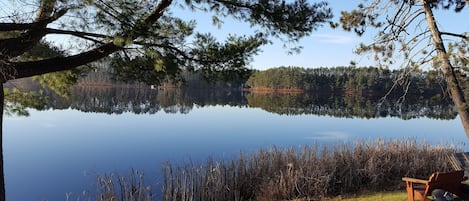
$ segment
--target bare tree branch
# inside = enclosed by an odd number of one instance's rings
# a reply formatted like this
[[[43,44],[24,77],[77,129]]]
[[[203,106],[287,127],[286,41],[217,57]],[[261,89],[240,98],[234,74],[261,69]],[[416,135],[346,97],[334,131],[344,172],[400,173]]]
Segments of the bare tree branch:
[[[448,32],[440,32],[441,35],[447,35],[451,36],[458,37],[465,40],[469,40],[469,37],[463,34],[459,34]]]

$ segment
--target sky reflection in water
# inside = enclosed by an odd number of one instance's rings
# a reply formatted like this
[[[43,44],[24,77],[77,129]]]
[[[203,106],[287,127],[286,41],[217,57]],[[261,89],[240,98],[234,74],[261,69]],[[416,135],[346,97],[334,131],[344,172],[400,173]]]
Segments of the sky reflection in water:
[[[168,114],[161,111],[155,114],[139,114],[127,113],[116,115],[93,113],[85,113],[74,110],[66,110],[30,111],[31,117],[5,117],[4,152],[7,200],[65,200],[66,192],[72,192],[76,195],[85,190],[92,191],[96,189],[95,182],[96,176],[116,172],[122,174],[128,173],[132,168],[145,171],[147,181],[156,186],[162,179],[159,175],[163,162],[168,160],[177,163],[183,161],[197,163],[202,163],[209,155],[218,158],[229,158],[236,157],[240,150],[251,152],[260,148],[279,147],[294,147],[318,144],[337,144],[362,139],[370,140],[378,138],[391,139],[400,139],[413,138],[431,143],[442,143],[448,145],[465,143],[467,138],[458,119],[450,120],[435,120],[424,118],[405,120],[394,118],[362,119],[358,118],[338,118],[326,116],[306,115],[293,116],[273,114],[257,108],[219,106],[195,107],[188,114]]]

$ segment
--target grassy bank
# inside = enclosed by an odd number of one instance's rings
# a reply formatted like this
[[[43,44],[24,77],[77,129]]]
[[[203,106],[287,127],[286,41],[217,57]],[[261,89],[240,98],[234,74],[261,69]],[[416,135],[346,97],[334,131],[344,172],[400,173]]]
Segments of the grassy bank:
[[[404,190],[399,192],[384,192],[368,193],[364,193],[360,195],[354,196],[349,196],[345,198],[339,197],[331,199],[327,201],[408,201],[407,194]],[[302,200],[297,200],[300,201]]]
[[[404,191],[404,186],[401,180],[402,176],[426,178],[435,171],[449,171],[447,155],[453,153],[456,149],[440,146],[434,146],[413,140],[393,140],[387,141],[380,140],[376,141],[360,142],[352,144],[342,144],[331,147],[310,146],[299,149],[285,148],[273,148],[266,150],[260,150],[249,155],[242,153],[237,158],[228,160],[216,160],[210,159],[200,165],[188,164],[176,167],[169,164],[164,165],[164,177],[162,191],[152,192],[159,195],[154,197],[150,189],[143,186],[143,177],[136,176],[128,180],[122,179],[113,183],[107,178],[103,184],[99,200],[154,200],[175,201],[215,201],[224,200],[228,201],[249,200],[265,201],[278,200],[322,200],[334,198],[341,196],[347,197],[361,192]]]

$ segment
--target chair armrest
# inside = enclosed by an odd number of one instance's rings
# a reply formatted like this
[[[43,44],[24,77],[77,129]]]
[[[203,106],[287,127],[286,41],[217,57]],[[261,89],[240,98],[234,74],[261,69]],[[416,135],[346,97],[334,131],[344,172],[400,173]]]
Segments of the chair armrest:
[[[403,176],[402,181],[416,183],[424,184],[428,184],[430,182],[427,180],[425,180],[413,178],[404,177]]]

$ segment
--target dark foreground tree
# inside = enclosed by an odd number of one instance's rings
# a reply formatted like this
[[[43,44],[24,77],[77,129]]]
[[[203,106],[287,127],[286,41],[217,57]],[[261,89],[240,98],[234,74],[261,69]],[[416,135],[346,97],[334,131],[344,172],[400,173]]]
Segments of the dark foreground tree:
[[[287,43],[295,42],[307,35],[324,23],[331,19],[331,13],[325,2],[311,3],[304,0],[285,1],[275,0],[196,0],[192,1],[152,0],[28,0],[24,1],[12,1],[12,7],[2,9],[3,13],[0,19],[0,85],[9,80],[72,69],[109,56],[114,60],[116,74],[122,77],[136,79],[150,83],[157,83],[161,79],[168,76],[177,76],[181,69],[192,70],[202,70],[209,78],[211,72],[220,72],[243,73],[252,56],[258,52],[261,45],[269,43],[272,38],[278,38]],[[217,41],[215,37],[206,33],[194,33],[195,21],[186,21],[170,14],[171,9],[179,9],[183,7],[188,14],[200,12],[212,13],[214,24],[221,26],[226,16],[250,24],[254,34],[250,36],[238,36],[232,35],[223,42]],[[30,52],[38,45],[44,42],[44,38],[50,35],[62,36],[60,45],[70,50],[52,58],[47,55],[35,57]],[[2,162],[0,179],[0,201],[5,200],[5,194]],[[1,96],[3,109],[4,94],[2,90]]]
[[[463,90],[463,86],[460,79],[467,79],[469,59],[469,36],[467,32],[461,33],[440,30],[437,21],[433,12],[467,12],[467,10],[463,10],[467,5],[468,1],[460,0],[419,0],[415,1],[403,0],[375,0],[371,1],[364,1],[367,5],[360,4],[357,9],[349,12],[342,12],[341,20],[341,24],[344,30],[353,31],[360,35],[364,34],[367,28],[378,29],[376,39],[372,44],[366,45],[361,45],[357,51],[358,53],[371,52],[375,53],[376,60],[385,65],[392,65],[399,60],[402,62],[407,74],[418,73],[422,66],[431,66],[441,71],[446,82],[448,92],[452,99],[458,113],[467,136],[469,137],[469,107]],[[402,76],[400,82],[407,82],[410,87],[412,85],[406,80],[406,76]],[[460,18],[462,20],[455,22],[451,22],[452,24],[465,23],[466,19]]]

